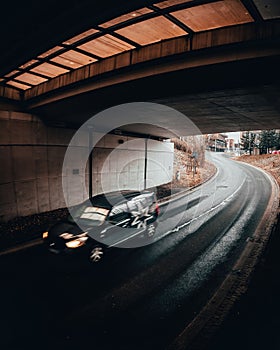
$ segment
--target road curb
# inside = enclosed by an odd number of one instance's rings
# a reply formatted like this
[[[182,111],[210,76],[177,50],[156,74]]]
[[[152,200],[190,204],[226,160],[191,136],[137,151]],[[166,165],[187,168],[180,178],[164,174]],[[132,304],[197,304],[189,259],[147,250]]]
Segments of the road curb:
[[[2,251],[0,251],[0,257],[3,256],[14,253],[39,245],[43,244],[43,240],[42,238],[38,238],[28,242],[21,244],[15,246]]]
[[[215,165],[215,173],[211,176],[202,182],[196,185],[174,194],[163,198],[159,200],[158,201],[159,205],[163,205],[167,202],[170,202],[184,196],[186,194],[205,184],[209,181],[214,180],[218,173],[217,167]]]
[[[210,340],[221,325],[237,300],[247,291],[250,279],[254,270],[262,255],[270,237],[275,229],[279,216],[279,187],[275,179],[268,173],[259,168],[253,166],[264,173],[270,180],[272,187],[272,193],[266,210],[252,238],[248,240],[242,254],[236,262],[232,270],[218,288],[212,297],[200,312],[168,346],[166,350],[202,350],[206,348]]]

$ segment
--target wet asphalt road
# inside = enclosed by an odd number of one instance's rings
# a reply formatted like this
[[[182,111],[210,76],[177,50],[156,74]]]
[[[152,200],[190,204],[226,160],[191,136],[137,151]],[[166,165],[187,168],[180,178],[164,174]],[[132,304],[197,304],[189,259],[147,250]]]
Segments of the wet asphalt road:
[[[221,154],[211,154],[212,161],[216,164],[218,171],[215,177],[204,185],[162,207],[158,228],[151,244],[141,246],[142,237],[136,238],[132,245],[141,247],[130,249],[117,249],[100,264],[92,266],[82,255],[65,257],[53,255],[45,250],[45,246],[38,246],[0,258],[1,283],[0,349],[164,349],[199,311],[231,268],[233,263],[242,250],[247,238],[252,235],[266,207],[271,191],[271,184],[267,177],[261,172],[244,164],[235,163]]]

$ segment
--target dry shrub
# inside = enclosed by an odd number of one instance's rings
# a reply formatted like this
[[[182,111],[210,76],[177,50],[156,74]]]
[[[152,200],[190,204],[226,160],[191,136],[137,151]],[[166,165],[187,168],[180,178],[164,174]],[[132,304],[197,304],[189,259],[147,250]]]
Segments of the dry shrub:
[[[259,167],[268,172],[275,178],[279,185],[280,185],[280,154],[266,154],[264,155],[253,156],[245,155],[239,157],[235,157],[234,159],[240,161]]]

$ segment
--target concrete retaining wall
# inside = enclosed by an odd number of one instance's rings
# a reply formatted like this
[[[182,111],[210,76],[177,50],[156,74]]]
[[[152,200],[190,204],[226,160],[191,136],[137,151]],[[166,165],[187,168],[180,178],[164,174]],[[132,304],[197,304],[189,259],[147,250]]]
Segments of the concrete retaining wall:
[[[75,130],[46,127],[37,117],[27,114],[8,111],[0,111],[0,221],[3,222],[18,216],[24,216],[65,207],[65,202],[62,187],[62,165],[66,150]],[[98,144],[93,153],[93,192],[98,193],[118,189],[143,189],[144,170],[145,140],[113,135],[106,135]],[[171,181],[173,172],[173,144],[148,139],[147,185],[157,185]],[[84,184],[84,190],[75,194],[75,203],[87,198],[88,169],[78,163],[79,155],[77,155],[77,159],[69,173],[69,191],[76,192],[71,183],[72,174],[77,172]],[[84,147],[86,149],[87,138]]]

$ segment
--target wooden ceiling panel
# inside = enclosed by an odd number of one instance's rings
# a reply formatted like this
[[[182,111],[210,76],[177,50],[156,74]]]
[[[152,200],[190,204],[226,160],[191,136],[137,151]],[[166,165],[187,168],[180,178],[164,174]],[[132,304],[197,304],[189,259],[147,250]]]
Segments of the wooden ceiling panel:
[[[42,59],[46,58],[56,52],[64,48],[60,46],[57,46],[53,48],[39,55],[38,54],[38,58],[44,58]]]
[[[127,14],[120,16],[109,21],[100,25],[100,27],[104,28],[108,28],[114,25],[127,21],[140,16],[153,12],[153,11],[147,8],[141,8],[143,9],[136,10]]]
[[[168,8],[168,7],[180,4],[190,2],[194,0],[167,0],[169,1],[165,1],[158,3],[157,3],[154,5],[161,9]]]
[[[13,70],[13,71],[5,75],[4,77],[7,78],[11,77],[16,74],[19,73],[19,70]]]
[[[79,48],[83,50],[91,53],[101,57],[103,58],[111,56],[118,53],[132,49],[135,47],[113,36],[108,34],[90,41],[78,47]]]
[[[52,78],[65,73],[70,71],[69,70],[59,67],[56,66],[49,63],[43,63],[38,66],[30,70],[36,73],[42,74],[51,78]]]
[[[141,45],[145,45],[166,39],[178,36],[186,35],[187,33],[182,29],[164,17],[160,16],[155,18],[154,18],[131,25],[121,29],[117,30],[116,33],[120,34]]]
[[[70,67],[75,69],[80,67],[91,63],[96,61],[97,60],[93,58],[80,53],[73,50],[70,50],[50,60],[51,61]]]
[[[197,6],[173,12],[172,15],[196,32],[206,30],[238,24],[253,22],[253,19],[250,15],[247,10],[242,3],[238,0],[224,0],[211,3]]]
[[[99,32],[98,30],[94,29],[90,29],[86,31],[65,41],[66,42],[62,42],[64,43],[62,44],[71,45],[89,36]]]
[[[16,79],[29,84],[33,85],[37,85],[48,80],[48,79],[34,75],[35,74],[26,73],[22,73],[24,74],[18,75]]]
[[[7,84],[20,89],[22,90],[26,90],[30,88],[31,87],[24,84],[14,81],[9,81]]]
[[[38,60],[32,59],[34,60],[28,61],[28,62],[24,64],[19,67],[20,69],[24,69],[28,68],[34,64],[38,62]]]
[[[96,61],[100,58],[106,58],[134,49],[140,45],[148,45],[172,38],[186,36],[188,28],[198,32],[247,23],[267,19],[280,17],[278,4],[280,0],[266,0],[265,4],[260,0],[252,0],[251,6],[248,0],[158,0],[154,0],[154,6],[145,7],[112,19],[96,27],[97,29],[92,28],[64,41],[62,45],[59,40],[56,46],[32,59],[18,67],[14,66],[13,70],[0,78],[2,86],[6,84],[13,86],[19,89],[29,89],[31,85],[37,85],[63,74]],[[172,10],[173,19],[166,14]],[[217,40],[214,45],[220,45]],[[154,48],[147,47],[147,51]],[[120,29],[114,30],[114,26]]]

